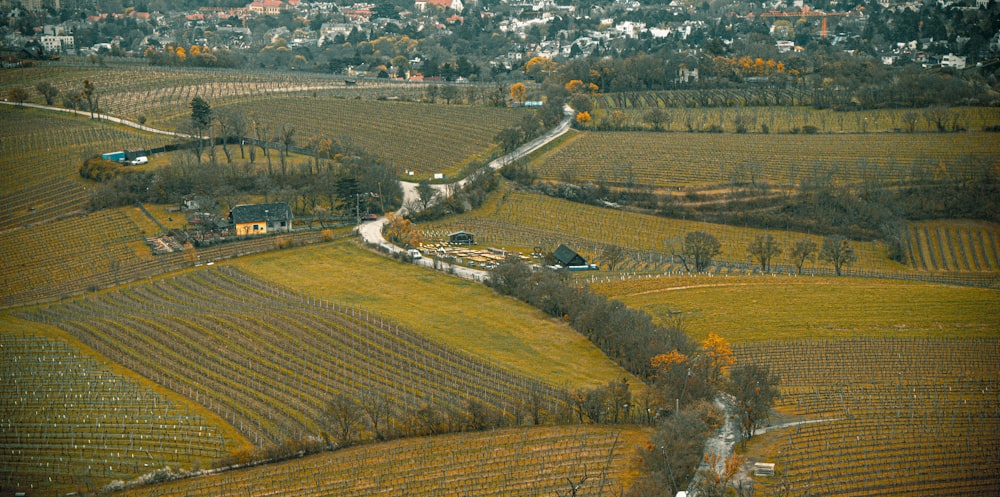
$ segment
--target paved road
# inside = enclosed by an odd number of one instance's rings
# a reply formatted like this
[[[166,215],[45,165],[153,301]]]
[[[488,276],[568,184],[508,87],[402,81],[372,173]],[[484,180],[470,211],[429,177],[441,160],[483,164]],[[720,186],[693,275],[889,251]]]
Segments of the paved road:
[[[574,113],[570,107],[566,106],[564,110],[565,117],[558,125],[543,135],[521,146],[512,152],[490,162],[483,169],[497,170],[532,153],[567,132],[570,128]],[[385,217],[381,217],[376,220],[365,222],[357,228],[363,240],[367,243],[379,246],[391,253],[401,253],[405,250],[386,241],[382,235],[382,228],[386,221]],[[489,272],[450,264],[425,257],[414,261],[414,263],[426,267],[452,273],[463,278],[482,282]],[[416,191],[418,183],[410,182],[401,182],[404,194],[402,213],[407,205],[415,205],[418,198]],[[447,185],[433,185],[442,194],[452,188],[459,188],[465,185],[470,179],[466,178]]]

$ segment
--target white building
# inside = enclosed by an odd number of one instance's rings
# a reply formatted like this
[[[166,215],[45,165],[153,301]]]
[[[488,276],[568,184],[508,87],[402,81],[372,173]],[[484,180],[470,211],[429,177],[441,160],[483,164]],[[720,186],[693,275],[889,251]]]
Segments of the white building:
[[[966,69],[966,57],[958,56],[950,53],[941,57],[941,67],[946,67],[958,69]]]
[[[75,49],[75,41],[73,36],[59,35],[45,35],[40,37],[40,42],[46,53],[64,53]]]

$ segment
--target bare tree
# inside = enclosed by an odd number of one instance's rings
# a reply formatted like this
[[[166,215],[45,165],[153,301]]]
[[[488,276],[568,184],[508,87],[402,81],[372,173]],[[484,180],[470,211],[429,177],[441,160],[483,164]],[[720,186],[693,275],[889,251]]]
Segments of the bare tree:
[[[815,260],[815,256],[817,249],[816,243],[809,239],[803,239],[796,241],[792,249],[790,256],[795,266],[798,274],[802,274],[803,264],[808,260]]]
[[[670,124],[670,117],[668,113],[658,107],[655,107],[645,113],[642,117],[643,121],[653,125],[655,130],[659,131],[663,129],[664,123],[668,128]]]
[[[324,412],[329,428],[340,446],[347,446],[352,443],[357,432],[359,425],[361,410],[357,403],[354,399],[342,394],[337,394],[331,399]]]
[[[615,245],[607,245],[602,252],[602,259],[604,259],[609,271],[613,271],[621,263],[625,260],[627,253],[622,247]]]
[[[857,262],[857,257],[853,249],[850,245],[847,239],[839,236],[832,236],[824,239],[822,248],[819,253],[819,259],[833,265],[836,273],[838,276],[842,275],[842,267]]]
[[[7,99],[14,102],[18,104],[18,106],[23,106],[23,104],[29,97],[29,91],[22,87],[13,87],[8,90],[6,95]]]
[[[378,393],[367,389],[362,395],[360,406],[367,420],[369,429],[374,433],[376,440],[382,441],[387,438],[386,430],[388,426],[388,421],[391,414],[391,405],[388,399],[382,393]]]
[[[771,233],[766,235],[757,235],[748,248],[748,252],[752,258],[758,262],[761,267],[762,272],[766,272],[770,271],[770,266],[771,260],[782,252],[782,250]]]
[[[730,371],[730,392],[735,398],[738,406],[741,410],[741,425],[745,440],[753,437],[755,431],[768,416],[770,410],[774,403],[780,396],[778,386],[780,382],[780,376],[772,372],[768,366],[753,364],[741,364],[733,367]]]
[[[46,105],[53,105],[56,97],[59,93],[59,89],[55,86],[48,82],[44,81],[36,84],[35,88],[43,97],[45,99]]]
[[[426,211],[434,202],[438,196],[438,192],[428,180],[421,180],[417,187],[417,192],[419,199],[419,205],[422,211]]]
[[[713,260],[721,251],[721,245],[717,238],[710,234],[700,231],[696,231],[687,233],[683,244],[682,250],[674,255],[680,258],[685,267],[685,271],[691,271],[693,266],[694,272],[701,272],[707,269],[711,264]]]

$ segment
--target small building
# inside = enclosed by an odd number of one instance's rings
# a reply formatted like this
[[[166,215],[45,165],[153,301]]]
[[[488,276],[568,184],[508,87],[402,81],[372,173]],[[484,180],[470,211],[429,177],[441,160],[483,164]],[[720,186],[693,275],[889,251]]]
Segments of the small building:
[[[472,245],[475,244],[474,238],[475,234],[463,231],[459,231],[448,235],[449,239],[449,243],[454,244]]]
[[[774,476],[775,467],[775,463],[761,463],[759,462],[754,464],[753,473],[756,476]]]
[[[229,215],[229,224],[234,230],[237,236],[249,236],[280,232],[292,232],[293,213],[287,203],[280,202],[276,203],[236,205],[232,208]]]
[[[553,256],[557,263],[565,267],[587,266],[587,261],[581,256],[574,251],[562,243],[553,253]]]

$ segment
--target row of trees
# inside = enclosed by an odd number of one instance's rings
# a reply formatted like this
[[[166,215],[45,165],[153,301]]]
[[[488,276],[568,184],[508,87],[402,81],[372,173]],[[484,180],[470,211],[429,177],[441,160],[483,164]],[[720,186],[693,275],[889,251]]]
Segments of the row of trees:
[[[955,164],[933,167],[915,164],[902,180],[885,179],[874,165],[859,182],[847,183],[834,180],[833,171],[808,177],[795,187],[772,194],[772,186],[760,176],[760,164],[743,164],[736,167],[732,175],[730,192],[705,198],[691,192],[688,203],[669,193],[657,193],[653,187],[632,182],[585,184],[537,182],[535,173],[520,163],[504,174],[526,188],[547,195],[577,202],[602,206],[609,202],[672,218],[766,229],[782,229],[856,240],[881,239],[886,245],[890,259],[906,264],[909,250],[905,225],[907,221],[935,219],[973,219],[994,222],[1000,221],[1000,174],[992,164],[969,159]],[[690,263],[697,269],[698,264],[692,259]]]
[[[843,268],[857,262],[857,256],[848,239],[838,236],[825,237],[821,247],[808,238],[798,240],[792,245],[788,257],[800,275],[806,261],[819,260],[830,264],[838,276],[842,274]],[[715,236],[703,231],[695,231],[687,233],[682,244],[673,247],[674,256],[681,260],[687,272],[703,272],[711,266],[714,260],[721,252],[721,243]],[[747,247],[747,255],[760,267],[762,272],[770,272],[773,260],[784,251],[772,234],[756,235]]]

